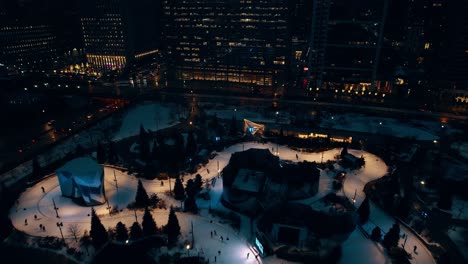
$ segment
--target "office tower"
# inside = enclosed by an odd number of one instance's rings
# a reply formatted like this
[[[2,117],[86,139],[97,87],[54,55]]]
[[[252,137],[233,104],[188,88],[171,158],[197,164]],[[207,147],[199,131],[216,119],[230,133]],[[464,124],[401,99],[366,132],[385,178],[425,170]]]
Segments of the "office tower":
[[[377,89],[388,90],[388,82],[381,82],[378,78],[378,67],[381,56],[384,29],[388,5],[388,0],[379,0],[375,1],[369,0],[361,1],[353,0],[349,1],[343,0],[317,0],[313,2],[312,24],[310,41],[309,62],[306,69],[310,75],[308,89],[314,90],[324,88],[334,90],[342,90],[362,93]]]
[[[13,24],[0,26],[0,63],[11,66],[28,69],[39,67],[56,58],[56,37],[53,30],[49,25],[43,24],[11,23]]]
[[[163,3],[164,29],[164,37],[170,70],[168,78],[174,85],[194,88],[198,85],[220,87],[234,87],[255,90],[263,87],[270,91],[284,83],[289,63],[290,41],[287,25],[288,11],[287,1],[283,0],[256,1],[246,0],[212,0],[198,1],[166,0]]]
[[[0,8],[0,63],[9,67],[13,66],[24,69],[36,69],[44,67],[45,64],[56,58],[57,45],[56,44],[56,36],[53,28],[45,17],[45,12],[46,8],[42,6],[44,1],[6,1]]]
[[[88,62],[98,69],[103,71],[116,70],[121,70],[129,64],[132,66],[140,60],[153,56],[158,53],[159,37],[159,2],[150,0],[137,0],[133,1],[129,0],[88,0],[83,6],[81,24],[83,33],[86,56]]]

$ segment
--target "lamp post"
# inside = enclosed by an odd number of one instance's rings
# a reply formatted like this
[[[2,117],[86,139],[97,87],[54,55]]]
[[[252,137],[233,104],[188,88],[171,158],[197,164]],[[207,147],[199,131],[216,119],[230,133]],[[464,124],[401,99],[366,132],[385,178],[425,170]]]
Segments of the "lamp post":
[[[63,242],[65,243],[65,242],[62,230],[63,224],[62,222],[57,222],[56,224],[60,231]]]
[[[352,201],[353,201],[353,205],[356,201],[356,197],[357,189],[355,189],[355,191]]]
[[[114,176],[114,180],[116,188],[117,192],[118,190],[118,185],[116,176],[115,172],[115,168],[113,172]]]
[[[56,217],[59,218],[61,217],[58,215],[58,209],[60,208],[56,207],[56,205],[54,199],[52,198],[54,209],[56,213]]]
[[[405,247],[407,239],[408,236],[405,234],[405,238],[403,244],[403,249],[405,249]]]
[[[186,246],[187,252],[187,256],[190,256],[190,252],[189,254],[190,250],[189,252],[190,248],[190,246],[188,243]]]

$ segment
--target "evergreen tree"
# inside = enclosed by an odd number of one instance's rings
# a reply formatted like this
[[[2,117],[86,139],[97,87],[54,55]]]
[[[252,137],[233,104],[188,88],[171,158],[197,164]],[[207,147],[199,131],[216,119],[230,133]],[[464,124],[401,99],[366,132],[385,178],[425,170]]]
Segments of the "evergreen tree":
[[[346,154],[348,154],[348,147],[346,144],[343,148],[342,152],[341,150],[340,158],[343,159]]]
[[[237,134],[237,122],[236,117],[234,114],[231,120],[230,128],[229,133],[230,136],[236,136]]]
[[[400,228],[398,224],[396,223],[394,223],[392,227],[390,229],[385,235],[383,240],[383,244],[386,248],[390,249],[390,248],[398,246],[399,237],[400,233]]]
[[[143,125],[140,125],[139,142],[140,153],[140,157],[144,162],[148,161],[150,155],[149,151],[149,147],[148,134],[144,128]]]
[[[91,212],[91,224],[90,235],[92,239],[93,244],[95,247],[97,249],[104,245],[107,242],[108,238],[108,234],[105,228],[101,222],[94,209],[94,207]]]
[[[149,236],[157,234],[158,232],[157,226],[155,221],[152,215],[149,211],[148,208],[145,208],[145,211],[143,216],[142,227],[144,236]]]
[[[195,192],[198,193],[202,190],[203,182],[202,178],[200,174],[196,174],[195,178],[194,183]]]
[[[191,179],[190,178],[187,182],[185,189],[185,192],[187,196],[195,196],[196,192],[195,185],[194,186],[194,181]]]
[[[43,173],[42,170],[41,166],[39,164],[37,157],[35,157],[32,162],[32,174],[31,176],[32,180],[36,180],[41,178]]]
[[[151,194],[151,195],[149,199],[149,204],[152,208],[156,208],[160,200],[160,199],[156,193],[155,193]]]
[[[149,198],[147,193],[141,181],[142,180],[138,180],[138,184],[137,189],[135,200],[135,207],[141,208],[146,207],[149,203]]]
[[[171,206],[167,224],[164,228],[164,230],[168,237],[168,242],[169,246],[174,246],[177,241],[178,237],[180,234],[180,227],[179,222],[176,215],[173,207]]]
[[[370,207],[368,198],[366,197],[362,203],[361,204],[357,211],[358,215],[359,213],[360,221],[361,223],[365,223],[369,219],[370,211]]]
[[[191,131],[190,131],[187,138],[186,153],[189,157],[191,157],[196,153],[197,145],[194,135],[195,134]]]
[[[134,222],[131,227],[129,236],[131,240],[135,240],[139,239],[143,237],[143,231],[141,227],[138,222]]]
[[[124,241],[128,239],[128,231],[126,227],[123,223],[119,221],[116,226],[115,231],[115,239],[118,241]]]
[[[184,211],[187,212],[198,213],[198,207],[196,203],[196,201],[193,195],[188,195],[184,202]]]
[[[376,226],[372,231],[371,235],[371,239],[374,241],[379,242],[381,239],[381,231],[380,227]]]
[[[97,147],[96,155],[97,161],[100,165],[101,164],[105,163],[106,159],[106,154],[103,147],[100,142],[98,142]]]
[[[183,185],[181,180],[180,177],[177,177],[175,183],[173,191],[174,193],[174,198],[177,200],[181,200],[185,198],[185,194]]]

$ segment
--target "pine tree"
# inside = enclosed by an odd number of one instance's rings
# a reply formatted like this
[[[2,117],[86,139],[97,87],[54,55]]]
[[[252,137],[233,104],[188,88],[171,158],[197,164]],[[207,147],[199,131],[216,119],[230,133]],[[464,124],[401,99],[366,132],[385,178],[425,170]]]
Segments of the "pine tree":
[[[95,248],[99,248],[105,244],[107,242],[108,238],[108,234],[105,228],[101,222],[94,209],[94,207],[91,212],[91,224],[90,235],[92,239],[93,245],[94,243]]]
[[[398,246],[399,236],[400,232],[400,228],[398,224],[396,223],[394,223],[392,227],[390,229],[385,235],[383,240],[383,244],[386,248],[390,249],[390,248]]]
[[[157,234],[158,232],[157,226],[155,221],[153,217],[149,211],[148,208],[145,208],[145,211],[143,216],[142,227],[144,236],[149,236]]]
[[[149,204],[152,208],[156,208],[160,200],[161,200],[156,193],[155,193],[151,194],[151,195],[149,199]]]
[[[365,223],[369,218],[370,212],[370,207],[368,198],[366,197],[362,203],[361,204],[357,211],[358,215],[359,213],[360,221],[361,223]]]
[[[192,157],[196,152],[197,145],[195,140],[194,133],[191,131],[190,131],[187,138],[186,153],[189,157]]]
[[[143,237],[143,231],[141,227],[138,222],[134,222],[131,227],[130,230],[129,237],[131,240],[135,240],[139,239]]]
[[[184,211],[187,212],[198,213],[198,207],[196,203],[196,201],[193,195],[188,195],[184,202]]]
[[[342,152],[341,152],[340,157],[341,159],[345,158],[343,157],[348,154],[348,147],[346,144],[343,148]]]
[[[168,242],[169,246],[174,246],[177,241],[178,237],[180,234],[180,227],[179,222],[176,215],[173,207],[171,206],[167,224],[164,228],[164,230],[168,237]]]
[[[149,198],[147,193],[141,181],[142,180],[138,180],[138,184],[137,189],[135,200],[135,207],[141,208],[146,207],[149,203]]]
[[[202,178],[200,174],[196,174],[195,178],[194,183],[195,192],[198,193],[202,190],[203,182]]]
[[[371,239],[374,241],[379,242],[381,239],[381,231],[380,227],[376,226],[372,231],[371,235]]]
[[[98,142],[96,154],[97,161],[100,165],[101,164],[105,163],[106,159],[106,154],[103,147],[100,142]]]
[[[143,125],[140,125],[139,142],[140,153],[140,157],[144,162],[148,161],[150,155],[149,151],[149,147],[148,134],[144,128]]]
[[[185,190],[187,196],[195,196],[196,192],[195,185],[194,186],[194,181],[191,179],[190,178],[187,182]]]
[[[128,231],[126,227],[123,223],[119,221],[116,226],[115,230],[116,236],[115,234],[115,239],[118,241],[124,241],[128,239]]]
[[[177,177],[175,183],[173,191],[174,193],[174,198],[177,200],[181,200],[185,198],[185,194],[183,185],[181,180],[180,177]]]

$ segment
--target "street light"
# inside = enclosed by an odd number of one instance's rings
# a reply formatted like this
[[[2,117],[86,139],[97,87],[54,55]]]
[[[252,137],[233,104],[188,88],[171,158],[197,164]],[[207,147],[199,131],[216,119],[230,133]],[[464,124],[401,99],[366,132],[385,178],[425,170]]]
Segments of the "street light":
[[[190,251],[190,246],[188,243],[186,246],[187,251],[187,255],[190,256],[189,251],[190,253],[189,249]]]
[[[63,242],[65,243],[65,242],[62,230],[63,224],[62,222],[57,222],[56,224],[60,231]]]
[[[420,184],[424,186],[425,185],[425,181],[421,180],[423,181],[420,181]]]

